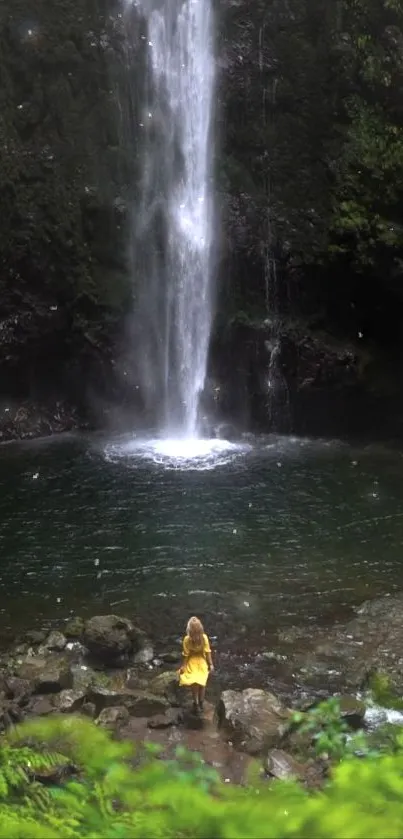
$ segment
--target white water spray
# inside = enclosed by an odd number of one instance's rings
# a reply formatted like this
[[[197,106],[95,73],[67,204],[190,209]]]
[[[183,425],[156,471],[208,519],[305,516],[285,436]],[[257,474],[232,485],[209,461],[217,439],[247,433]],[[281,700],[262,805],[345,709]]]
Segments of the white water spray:
[[[136,6],[146,22],[145,35],[149,64],[149,87],[145,109],[140,125],[144,130],[144,154],[142,200],[135,210],[133,243],[137,267],[135,280],[138,286],[136,293],[140,357],[138,365],[142,388],[151,407],[158,405],[158,419],[163,434],[192,438],[197,436],[199,399],[204,387],[212,317],[211,272],[211,247],[213,219],[211,172],[211,120],[214,84],[214,65],[211,0],[137,0]]]

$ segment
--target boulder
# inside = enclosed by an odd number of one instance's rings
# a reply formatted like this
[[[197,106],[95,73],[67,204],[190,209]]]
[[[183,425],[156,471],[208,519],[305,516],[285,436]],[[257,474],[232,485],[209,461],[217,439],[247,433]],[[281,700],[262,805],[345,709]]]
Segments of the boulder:
[[[62,652],[66,646],[67,641],[65,636],[61,632],[55,631],[50,633],[38,650],[38,654],[45,653],[49,651],[53,651]]]
[[[173,726],[178,725],[182,721],[182,717],[181,712],[175,709],[171,708],[164,714],[158,714],[149,718],[147,722],[147,726],[152,729],[164,729]]]
[[[97,710],[95,704],[91,702],[86,702],[82,705],[81,712],[81,713],[90,718],[93,719],[96,717]]]
[[[85,701],[85,692],[81,690],[68,689],[66,690],[62,690],[55,700],[56,708],[62,713],[71,713],[79,711],[82,707]]]
[[[43,694],[48,693],[56,693],[72,686],[72,675],[68,661],[62,657],[50,657],[46,658],[38,657],[28,657],[17,666],[16,671],[16,675],[21,679],[31,682],[34,692]]]
[[[299,670],[299,681],[312,686],[325,685],[330,692],[356,691],[367,687],[373,673],[380,672],[387,676],[392,689],[401,694],[403,689],[403,592],[392,596],[386,596],[363,603],[357,610],[356,617],[343,625],[323,631],[316,641],[314,647],[307,653],[300,653],[295,657],[293,668]]]
[[[154,650],[151,644],[148,640],[145,640],[144,644],[141,648],[135,655],[133,660],[135,664],[147,664],[153,661],[154,655]]]
[[[85,626],[85,622],[83,618],[79,617],[74,617],[66,623],[63,631],[65,636],[69,640],[81,640],[84,633]]]
[[[144,645],[141,641],[145,635],[127,619],[112,615],[96,616],[86,622],[83,634],[83,643],[93,656],[107,663],[115,662],[122,658],[139,651]]]
[[[46,636],[46,632],[43,630],[32,630],[27,632],[25,636],[26,641],[28,645],[32,645],[36,646],[40,644],[45,640]]]
[[[125,706],[117,706],[115,707],[108,707],[103,709],[96,721],[97,724],[109,729],[113,729],[120,725],[125,724],[129,718],[129,712]]]
[[[309,767],[299,762],[286,752],[281,749],[270,749],[264,763],[264,768],[267,775],[280,780],[288,780],[292,779],[299,780],[305,780],[307,776]]]
[[[219,728],[233,744],[237,748],[251,755],[257,755],[263,752],[265,748],[272,748],[279,744],[286,730],[291,711],[284,706],[276,696],[263,690],[250,688],[243,691],[226,690],[222,693],[216,709],[216,715]]]
[[[96,681],[98,675],[91,668],[83,664],[74,664],[71,666],[72,684],[73,690],[86,690],[90,685]]]
[[[52,698],[44,696],[33,697],[29,705],[28,709],[28,713],[32,716],[47,716],[51,714],[55,713],[56,709]]]
[[[365,703],[354,696],[346,695],[336,696],[340,709],[341,718],[353,729],[359,729],[363,726],[366,710]]]
[[[172,706],[180,706],[186,695],[184,690],[179,685],[178,672],[170,670],[171,671],[164,671],[153,678],[149,684],[149,689],[152,694],[165,697]]]
[[[16,700],[20,704],[26,703],[33,692],[33,686],[31,681],[17,677],[11,676],[5,680],[5,692],[7,699]]]
[[[167,664],[179,664],[182,659],[180,650],[172,650],[160,654],[159,657],[161,661]]]
[[[105,708],[112,707],[123,707],[127,708],[130,714],[137,717],[147,717],[166,712],[169,708],[169,704],[167,700],[161,696],[157,696],[145,691],[137,691],[125,689],[116,690],[93,684],[88,692],[88,698],[96,707],[98,714]]]

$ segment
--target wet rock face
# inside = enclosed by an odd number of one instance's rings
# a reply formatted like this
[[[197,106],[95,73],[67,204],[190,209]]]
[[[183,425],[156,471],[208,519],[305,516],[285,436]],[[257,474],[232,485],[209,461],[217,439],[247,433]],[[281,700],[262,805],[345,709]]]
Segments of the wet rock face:
[[[237,748],[252,755],[261,754],[265,748],[273,747],[279,744],[285,732],[291,712],[272,694],[259,689],[248,689],[241,692],[230,690],[223,692],[217,706],[217,718],[219,728]]]
[[[67,658],[52,656],[45,658],[39,657],[28,657],[17,666],[16,673],[19,679],[30,682],[33,687],[35,693],[42,694],[55,693],[72,686],[72,676],[69,662]]]
[[[138,691],[123,688],[120,690],[99,686],[92,686],[87,693],[88,698],[95,706],[99,712],[105,708],[112,707],[126,707],[132,716],[146,717],[165,712],[169,707],[168,701],[162,697],[156,696],[150,692],[144,691]]]
[[[148,645],[144,634],[127,619],[112,615],[106,615],[92,617],[85,625],[83,633],[83,642],[85,646],[93,656],[102,661],[110,663],[133,654],[137,654]]]
[[[308,685],[321,686],[327,685],[329,691],[358,690],[367,687],[373,674],[379,672],[387,675],[391,686],[400,694],[403,690],[403,594],[378,598],[364,603],[358,608],[356,617],[343,626],[322,633],[309,653],[298,656],[295,664],[299,665],[299,678]]]

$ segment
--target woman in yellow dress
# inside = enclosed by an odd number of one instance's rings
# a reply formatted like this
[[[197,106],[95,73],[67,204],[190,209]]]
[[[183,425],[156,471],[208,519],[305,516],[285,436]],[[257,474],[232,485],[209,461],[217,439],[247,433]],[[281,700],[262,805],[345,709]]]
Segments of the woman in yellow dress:
[[[209,674],[214,671],[209,640],[204,631],[203,625],[197,617],[193,616],[188,622],[185,636],[183,640],[183,664],[179,671],[180,677],[179,682],[181,686],[190,687],[192,691],[194,711],[203,710],[203,706],[206,686]]]

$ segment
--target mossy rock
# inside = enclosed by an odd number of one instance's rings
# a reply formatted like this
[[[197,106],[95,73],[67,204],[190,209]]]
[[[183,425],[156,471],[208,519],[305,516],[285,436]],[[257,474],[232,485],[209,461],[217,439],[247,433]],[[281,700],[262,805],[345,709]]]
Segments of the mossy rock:
[[[149,689],[152,694],[165,697],[170,703],[170,704],[175,706],[180,704],[183,697],[183,689],[180,688],[178,674],[176,671],[171,670],[169,671],[164,671],[153,678],[149,685]]]
[[[373,750],[390,754],[401,750],[401,747],[398,742],[398,738],[402,736],[403,732],[402,726],[389,723],[385,723],[375,730],[367,734],[367,738],[368,746]]]
[[[63,629],[63,633],[66,638],[70,640],[81,640],[84,630],[85,623],[83,618],[76,616],[67,622]]]

